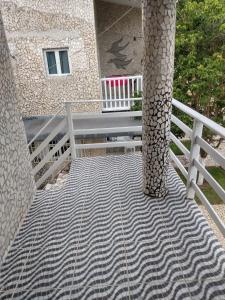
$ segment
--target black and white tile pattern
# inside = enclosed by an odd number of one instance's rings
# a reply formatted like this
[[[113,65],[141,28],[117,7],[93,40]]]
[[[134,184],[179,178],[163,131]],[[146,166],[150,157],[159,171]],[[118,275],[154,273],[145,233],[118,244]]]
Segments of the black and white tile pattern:
[[[169,169],[168,184],[169,194],[163,199],[150,199],[142,193],[142,160],[140,155],[128,155],[78,159],[73,162],[68,180],[64,188],[58,191],[41,191],[37,193],[36,198],[20,230],[1,269],[0,299],[129,299],[198,300],[225,299],[225,253],[195,203],[185,199],[185,188],[173,169]]]

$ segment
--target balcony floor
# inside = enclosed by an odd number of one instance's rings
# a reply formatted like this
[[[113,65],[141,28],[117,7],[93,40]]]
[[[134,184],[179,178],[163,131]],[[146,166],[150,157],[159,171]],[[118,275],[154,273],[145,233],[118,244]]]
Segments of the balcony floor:
[[[167,300],[188,299],[200,300],[225,299],[225,253],[195,203],[185,199],[185,188],[174,170],[170,169],[168,179],[169,194],[163,199],[150,199],[142,193],[141,155],[130,155],[77,159],[72,163],[69,178],[64,188],[58,191],[39,191],[2,267],[0,299],[114,299],[163,299]]]

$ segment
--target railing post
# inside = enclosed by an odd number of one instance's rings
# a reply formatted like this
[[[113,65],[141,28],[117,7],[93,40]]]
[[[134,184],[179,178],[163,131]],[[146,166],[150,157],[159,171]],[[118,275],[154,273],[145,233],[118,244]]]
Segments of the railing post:
[[[192,182],[196,183],[197,179],[198,170],[197,169],[194,165],[194,159],[199,160],[200,152],[200,147],[196,142],[196,140],[197,136],[201,137],[202,135],[203,127],[203,123],[195,119],[194,118],[193,132],[191,141],[190,160],[188,172],[187,185],[187,198],[192,199],[194,199],[195,193],[194,189],[192,188],[191,183]]]
[[[66,114],[67,112],[68,131],[70,139],[71,154],[72,160],[76,158],[76,154],[75,139],[73,132],[73,120],[71,110],[71,103],[67,102],[65,104]]]

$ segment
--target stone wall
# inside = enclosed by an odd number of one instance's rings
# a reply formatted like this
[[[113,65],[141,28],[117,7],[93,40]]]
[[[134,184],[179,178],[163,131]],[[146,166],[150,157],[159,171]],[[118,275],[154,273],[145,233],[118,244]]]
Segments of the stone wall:
[[[35,115],[50,115],[55,113],[60,107],[62,102],[67,100],[96,99],[100,98],[98,65],[97,58],[94,11],[93,4],[93,0],[27,0],[4,0],[0,2],[5,28],[13,64],[20,109],[24,117]],[[44,59],[43,49],[49,49],[52,48],[69,48],[69,57],[71,68],[71,75],[63,76],[48,76],[46,70]],[[94,110],[93,106],[88,105],[87,110]],[[99,104],[94,108],[99,110]]]
[[[98,0],[96,0],[96,16],[99,51],[101,72],[102,77],[114,75],[131,75],[142,74],[143,43],[142,30],[142,12],[140,8],[134,8],[125,16],[111,28],[103,34],[102,33],[113,24],[116,20],[130,9],[130,7],[110,3]]]
[[[0,13],[0,265],[4,255],[13,239],[22,219],[26,213],[34,194],[34,183],[32,177],[32,171],[29,159],[29,155],[27,147],[25,133],[23,123],[18,112],[14,83],[11,67],[9,54],[4,33],[2,19]]]

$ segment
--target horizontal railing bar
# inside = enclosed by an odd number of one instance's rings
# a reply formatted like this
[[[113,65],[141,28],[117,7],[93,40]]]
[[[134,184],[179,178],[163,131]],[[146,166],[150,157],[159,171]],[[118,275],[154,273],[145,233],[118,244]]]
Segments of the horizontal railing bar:
[[[44,174],[36,183],[37,188],[39,188],[42,183],[49,177],[51,176],[53,172],[57,170],[57,169],[65,160],[69,155],[71,151],[70,152],[70,148],[68,148],[59,158],[58,160],[53,163],[53,164]]]
[[[225,227],[221,219],[213,208],[204,194],[200,189],[197,184],[192,181],[191,184],[191,185],[195,191],[198,197],[206,208],[209,213],[211,217],[218,227],[225,238]]]
[[[63,128],[64,128],[66,124],[66,120],[64,118],[58,125],[58,126],[54,128],[50,135],[41,143],[33,153],[31,153],[30,157],[31,161],[48,145],[56,135],[60,133]]]
[[[175,116],[173,114],[172,117],[171,121],[175,124],[184,132],[190,137],[192,136],[192,129],[190,128],[184,123],[179,119]]]
[[[125,112],[129,111],[129,108],[127,107],[110,107],[108,108],[102,108],[102,110],[104,113],[111,112]],[[121,99],[120,101],[126,101],[122,99]],[[108,101],[110,102],[110,100],[105,100]]]
[[[132,111],[130,112],[122,112],[104,113],[73,113],[72,116],[73,119],[86,119],[103,118],[116,118],[133,117],[141,117],[142,115],[142,111]]]
[[[53,120],[53,118],[54,120],[56,116],[58,116],[63,109],[63,108],[59,110],[58,110],[55,115],[53,115],[50,119],[38,132],[31,140],[28,144],[29,147],[37,138],[48,126]]]
[[[169,151],[171,158],[175,163],[185,178],[187,179],[188,175],[188,173],[186,169],[184,167],[180,161],[176,156],[172,150],[170,148]]]
[[[126,111],[129,109],[121,108],[106,108],[108,109],[103,108],[102,110],[104,113],[115,112],[121,112]]]
[[[103,128],[85,129],[72,130],[74,135],[78,135],[85,134],[83,135],[92,134],[99,134],[114,133],[118,133],[135,132],[142,132],[142,126],[131,126],[127,127],[121,127]]]
[[[107,77],[99,79],[102,81],[106,81],[109,80],[107,81],[120,80],[118,79],[125,80],[123,79],[127,80],[131,80],[137,78],[142,78],[142,75],[136,75],[132,76],[129,76],[125,77],[127,76],[109,77],[107,79]]]
[[[197,136],[196,141],[204,151],[208,153],[224,170],[225,168],[225,158],[215,149],[203,139]]]
[[[213,121],[206,117],[202,115],[196,111],[180,102],[175,99],[173,99],[172,104],[179,109],[188,115],[204,124],[204,126],[205,126],[219,135],[223,138],[225,139],[225,128]]]
[[[171,134],[171,138],[172,140],[183,153],[187,159],[190,159],[190,152],[177,137],[172,133]]]
[[[223,188],[221,186],[210,174],[204,167],[200,162],[195,159],[194,160],[193,162],[194,164],[198,170],[203,176],[212,187],[214,190],[218,195],[224,202],[225,204],[225,192]]]
[[[124,98],[112,99],[98,100],[100,99],[84,100],[66,101],[63,103],[70,103],[71,105],[74,104],[83,104],[96,102],[97,103],[103,103],[108,101],[111,102],[128,101],[128,102],[137,101],[142,101],[142,100],[141,96],[140,98]]]
[[[33,174],[36,175],[39,170],[49,161],[52,157],[66,142],[69,138],[69,136],[67,133],[53,148],[52,150],[48,152],[44,158],[38,163],[33,170]]]
[[[142,146],[142,141],[133,141],[129,142],[112,142],[102,143],[84,144],[76,144],[76,150],[89,149],[97,149],[106,148],[127,147],[131,146],[130,147]]]

